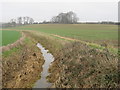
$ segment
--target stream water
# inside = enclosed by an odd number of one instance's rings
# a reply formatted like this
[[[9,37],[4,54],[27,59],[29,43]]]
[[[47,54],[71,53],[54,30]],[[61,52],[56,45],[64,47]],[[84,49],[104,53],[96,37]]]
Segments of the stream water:
[[[34,88],[47,88],[51,86],[52,84],[53,83],[49,83],[46,78],[49,74],[48,70],[50,65],[52,64],[50,63],[54,61],[54,58],[52,54],[47,52],[49,51],[48,50],[44,50],[46,49],[39,43],[38,42],[37,46],[41,51],[44,58],[45,62],[43,66],[43,71],[39,74],[41,74],[41,78],[38,80],[37,81],[34,85],[33,89]]]

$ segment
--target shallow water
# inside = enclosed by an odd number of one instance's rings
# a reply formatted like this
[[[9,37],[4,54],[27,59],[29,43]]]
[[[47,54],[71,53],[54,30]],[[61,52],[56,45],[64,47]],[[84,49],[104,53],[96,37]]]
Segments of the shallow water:
[[[52,54],[47,52],[49,51],[48,50],[44,50],[46,49],[39,43],[38,42],[37,46],[41,51],[44,58],[45,62],[43,66],[43,71],[41,73],[41,78],[38,80],[37,81],[34,85],[33,89],[34,88],[47,88],[51,86],[53,84],[46,81],[48,80],[46,78],[49,74],[48,70],[51,63],[52,62],[54,61],[54,58]]]

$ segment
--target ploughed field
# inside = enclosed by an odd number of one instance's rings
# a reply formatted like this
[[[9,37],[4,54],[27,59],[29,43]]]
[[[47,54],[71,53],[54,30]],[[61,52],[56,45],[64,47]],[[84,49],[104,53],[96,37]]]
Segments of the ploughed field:
[[[7,46],[5,45],[11,44],[18,40],[21,36],[21,33],[17,31],[12,31],[6,30],[2,30],[1,34],[2,32],[2,46]]]
[[[97,24],[35,24],[37,25],[32,25],[20,26],[13,29],[24,30],[35,30],[46,33],[51,34],[56,34],[61,36],[73,38],[86,41],[99,43],[100,44],[104,42],[108,43],[108,44],[116,47],[118,42],[118,27],[117,25],[113,25]]]

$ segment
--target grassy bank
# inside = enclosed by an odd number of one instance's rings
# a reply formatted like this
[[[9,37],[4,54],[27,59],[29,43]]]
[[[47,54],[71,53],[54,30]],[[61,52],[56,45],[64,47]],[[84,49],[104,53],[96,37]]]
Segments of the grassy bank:
[[[41,43],[43,47],[44,47],[49,50],[52,54],[54,54],[56,54],[52,52],[54,51],[55,52],[59,52],[59,50],[63,47],[65,43],[69,43],[70,42],[66,40],[62,40],[55,37],[54,38],[47,34],[39,32],[33,31],[23,31],[29,38],[30,36],[32,40],[33,39],[39,43]]]
[[[3,64],[2,71],[2,82],[3,82],[2,84],[3,88],[31,88],[35,81],[40,78],[40,73],[42,70],[42,66],[44,62],[44,60],[40,51],[36,46],[36,41],[30,40],[30,38],[26,38],[23,42],[23,43],[15,47],[8,51],[3,52],[2,55],[2,66]]]
[[[27,35],[39,42],[53,54],[55,58],[55,60],[50,67],[49,72],[51,73],[47,78],[49,81],[53,83],[53,86],[51,87],[60,88],[114,88],[118,87],[118,62],[118,58],[116,55],[112,54],[105,50],[102,51],[98,49],[92,48],[89,46],[85,44],[78,42],[72,42],[59,39],[56,38],[42,33],[30,31],[24,31]]]
[[[51,73],[50,77],[49,75],[48,77],[50,81],[54,83],[53,87],[62,88],[99,88],[114,88],[118,87],[118,64],[118,60],[117,56],[112,55],[109,53],[105,51],[103,52],[101,52],[95,49],[92,49],[85,45],[78,42],[76,42],[72,44],[67,44],[65,48],[60,52],[59,56],[55,56],[57,57],[55,61],[52,65],[49,70]]]

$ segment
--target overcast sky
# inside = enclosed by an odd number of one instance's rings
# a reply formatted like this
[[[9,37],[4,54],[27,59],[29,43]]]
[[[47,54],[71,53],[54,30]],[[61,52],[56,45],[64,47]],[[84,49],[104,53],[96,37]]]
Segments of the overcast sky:
[[[86,2],[63,2],[65,1],[59,2],[35,2],[34,1],[32,2],[2,2],[2,22],[6,22],[10,21],[11,18],[15,18],[21,16],[27,16],[32,17],[35,21],[39,21],[40,22],[46,20],[48,21],[49,20],[54,16],[58,15],[58,13],[72,11],[76,13],[79,18],[79,21],[118,21],[118,2]],[[0,19],[1,21],[1,16]]]

